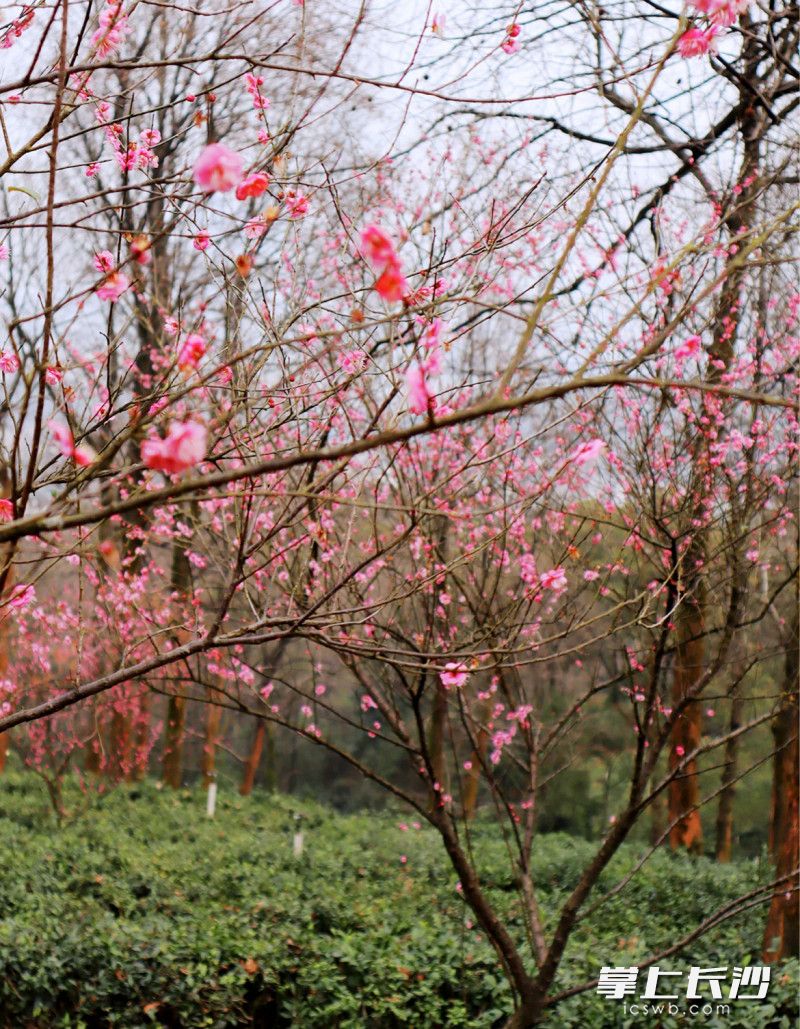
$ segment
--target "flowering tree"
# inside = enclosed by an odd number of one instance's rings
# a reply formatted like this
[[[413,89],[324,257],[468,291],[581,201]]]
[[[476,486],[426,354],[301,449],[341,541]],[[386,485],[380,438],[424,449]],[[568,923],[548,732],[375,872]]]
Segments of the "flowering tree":
[[[0,725],[27,760],[56,784],[78,749],[92,774],[141,775],[163,718],[165,781],[179,785],[188,703],[206,705],[204,774],[213,776],[215,748],[240,713],[259,725],[247,769],[251,788],[267,724],[282,726],[331,752],[412,808],[439,832],[465,898],[514,987],[514,1026],[532,1025],[563,995],[556,980],[566,945],[601,873],[644,816],[655,811],[654,844],[702,850],[702,809],[718,799],[716,855],[729,859],[735,786],[744,776],[739,740],[774,719],[776,798],[772,829],[778,871],[768,889],[730,902],[670,952],[720,921],[773,898],[764,948],[773,959],[790,952],[797,909],[796,663],[798,294],[791,275],[797,202],[791,136],[798,26],[791,6],[699,0],[685,10],[558,6],[542,21],[497,5],[452,24],[441,14],[377,22],[369,11],[266,4],[73,4],[30,4],[2,32],[13,71],[2,88],[4,313],[3,558],[3,705]],[[612,725],[620,779],[595,853],[552,926],[543,924],[532,867],[544,790],[574,758],[601,746],[598,727]],[[488,899],[470,826],[478,808],[490,811],[506,838],[524,918],[508,921]],[[544,57],[556,46],[573,59],[554,72]]]

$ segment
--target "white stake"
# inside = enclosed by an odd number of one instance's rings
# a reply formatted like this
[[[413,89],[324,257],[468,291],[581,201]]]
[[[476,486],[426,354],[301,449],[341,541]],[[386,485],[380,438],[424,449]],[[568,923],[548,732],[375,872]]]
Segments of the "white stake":
[[[217,793],[217,784],[215,780],[209,783],[207,791],[207,803],[206,814],[208,818],[214,818],[216,805]]]

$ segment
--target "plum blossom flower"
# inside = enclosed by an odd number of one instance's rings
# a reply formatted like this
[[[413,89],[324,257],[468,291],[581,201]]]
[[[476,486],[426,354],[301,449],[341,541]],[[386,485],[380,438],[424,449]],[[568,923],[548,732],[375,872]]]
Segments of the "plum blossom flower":
[[[374,285],[375,290],[385,300],[393,302],[402,300],[408,291],[408,284],[403,274],[399,257],[391,240],[387,233],[377,225],[372,224],[365,227],[361,234],[360,245],[363,256],[379,275]]]
[[[31,584],[19,584],[12,589],[9,600],[7,602],[9,607],[19,610],[28,607],[36,601],[36,596],[35,587]]]
[[[207,232],[201,231],[195,237],[193,241],[193,245],[196,250],[203,252],[207,249],[210,243],[210,238]]]
[[[9,25],[5,33],[0,39],[0,49],[8,49],[12,47],[14,43],[32,23],[35,15],[35,8],[31,5],[27,5],[23,8],[19,17]]]
[[[139,137],[141,144],[148,148],[155,146],[161,141],[161,132],[157,129],[153,128],[142,131]]]
[[[675,351],[675,357],[676,361],[682,363],[689,358],[697,355],[701,352],[702,346],[702,341],[700,335],[692,335],[679,347]]]
[[[14,506],[12,501],[8,499],[0,498],[0,522],[5,522],[13,520],[14,514]]]
[[[432,33],[438,37],[442,38],[444,34],[446,22],[446,15],[439,13],[435,13],[433,16],[430,28]]]
[[[99,271],[106,272],[110,272],[114,267],[115,262],[113,254],[107,249],[96,254],[93,260],[94,267]]]
[[[724,27],[729,27],[733,25],[741,14],[745,12],[750,4],[750,0],[691,0],[691,6],[699,13],[706,16],[712,24]]]
[[[244,161],[242,155],[219,143],[213,143],[206,146],[195,162],[193,173],[194,182],[206,192],[227,192],[236,187],[242,180]]]
[[[678,51],[683,58],[693,58],[716,52],[716,44],[715,37],[718,31],[717,26],[713,25],[706,29],[702,29],[698,27],[693,27],[687,30],[680,38],[678,42]]]
[[[540,578],[540,584],[543,589],[549,589],[555,592],[561,591],[567,587],[567,582],[565,570],[561,567],[557,567],[543,573]]]
[[[99,57],[107,57],[118,51],[130,29],[126,15],[122,11],[122,4],[113,0],[108,0],[107,8],[99,15],[100,26],[92,36],[91,41]]]
[[[593,466],[606,448],[605,442],[599,439],[595,438],[579,445],[573,452],[569,458],[570,462],[577,466]]]
[[[440,682],[447,688],[460,688],[464,686],[468,678],[468,672],[462,663],[454,662],[448,662],[439,674]]]
[[[207,427],[198,421],[188,420],[184,422],[172,422],[165,439],[149,439],[142,444],[141,451],[142,460],[147,467],[169,474],[177,474],[200,463],[205,457],[207,450]]]
[[[265,174],[257,173],[247,177],[240,182],[236,189],[235,195],[237,200],[243,200],[249,198],[254,198],[263,194],[269,185],[269,179]]]
[[[96,456],[93,450],[86,446],[76,446],[72,433],[68,426],[54,421],[49,421],[48,426],[63,456],[70,458],[78,465],[84,467],[90,465]]]
[[[19,360],[15,353],[4,349],[0,351],[0,372],[7,374],[13,374],[19,369],[20,365]]]
[[[508,27],[506,37],[500,47],[506,54],[510,55],[519,51],[520,47],[519,37],[521,29],[517,23],[513,23]]]
[[[119,271],[114,271],[109,274],[101,285],[97,288],[96,293],[99,299],[113,302],[117,301],[120,297],[130,286],[130,281],[126,275]]]
[[[200,334],[192,333],[187,336],[180,350],[178,357],[178,365],[180,369],[184,371],[194,369],[206,352],[207,348],[205,340]]]
[[[415,414],[423,414],[428,410],[429,404],[432,408],[435,403],[434,399],[428,390],[426,379],[426,370],[424,364],[414,364],[406,373],[406,383],[409,400],[409,410]]]
[[[289,191],[282,197],[289,211],[289,217],[294,220],[304,217],[309,211],[309,198],[301,192]]]

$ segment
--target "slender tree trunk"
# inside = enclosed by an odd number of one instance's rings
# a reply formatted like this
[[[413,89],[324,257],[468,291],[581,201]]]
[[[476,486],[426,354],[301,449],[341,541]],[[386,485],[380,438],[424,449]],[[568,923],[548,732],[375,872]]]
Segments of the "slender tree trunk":
[[[718,862],[729,863],[732,855],[733,820],[733,809],[736,790],[736,779],[738,767],[738,736],[732,736],[726,741],[716,824],[716,836],[715,855]],[[728,731],[733,734],[739,727],[741,721],[742,703],[740,683],[733,685],[731,696],[731,707]]]
[[[150,720],[151,702],[152,695],[148,693],[142,697],[140,715],[134,731],[134,752],[132,766],[129,778],[133,781],[141,781],[146,776],[148,761],[146,755],[149,754],[148,738],[151,730]]]
[[[794,615],[794,625],[786,653],[784,691],[772,727],[775,749],[773,764],[773,821],[771,829],[771,843],[776,866],[776,877],[789,877],[775,889],[768,914],[763,945],[763,961],[770,963],[800,954],[800,882],[797,877],[800,860],[800,827],[799,823],[800,781],[800,748],[797,741],[800,728],[800,708],[798,701],[800,670],[799,638],[796,611]]]
[[[164,750],[162,770],[162,780],[164,784],[174,789],[180,789],[182,782],[182,770],[183,748],[185,729],[186,701],[184,697],[170,696],[168,704],[168,710],[165,731]]]
[[[437,676],[435,684],[435,693],[431,718],[429,738],[429,752],[434,781],[439,783],[440,792],[446,792],[446,769],[444,743],[447,708],[447,692],[445,688],[439,681]]]
[[[247,796],[252,792],[263,749],[266,730],[266,722],[262,719],[258,719],[256,725],[250,750],[245,765],[239,792],[243,796]]]
[[[472,754],[471,761],[471,767],[465,777],[463,788],[463,813],[465,819],[470,820],[474,817],[477,805],[481,775],[481,769],[488,745],[489,733],[482,724],[478,732],[475,749]]]
[[[9,666],[9,630],[11,623],[7,608],[0,612],[0,658],[0,678],[5,677]],[[3,467],[0,471],[0,499],[11,499],[11,479],[7,468]],[[4,771],[6,767],[9,743],[8,733],[0,733],[0,774]],[[9,556],[12,552],[8,546],[3,546],[0,550],[0,572],[9,560]],[[9,567],[6,575],[3,595],[7,595],[13,584],[13,568]]]
[[[698,699],[686,700],[693,692],[702,673],[705,649],[703,635],[704,628],[705,600],[703,583],[697,582],[695,596],[683,600],[678,617],[679,641],[677,647],[672,698],[674,707],[684,706],[675,723],[669,758],[669,767],[672,772],[685,756],[699,746],[701,733],[701,705]],[[703,845],[702,827],[699,806],[699,786],[696,760],[691,760],[671,781],[669,787],[669,803],[670,845],[672,849],[685,848],[694,853],[702,853]]]

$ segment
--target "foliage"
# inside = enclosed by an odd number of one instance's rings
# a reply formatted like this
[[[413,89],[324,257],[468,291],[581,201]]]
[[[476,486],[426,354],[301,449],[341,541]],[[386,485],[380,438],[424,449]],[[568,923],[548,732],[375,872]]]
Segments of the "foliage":
[[[217,819],[206,820],[202,791],[165,792],[146,781],[95,799],[84,817],[56,830],[40,785],[30,776],[11,774],[0,780],[0,884],[5,906],[0,931],[0,1010],[3,1026],[198,1026],[485,1027],[499,1024],[511,1008],[508,987],[491,947],[474,928],[433,832],[404,822],[398,814],[339,816],[318,805],[262,794],[246,799],[221,794]],[[603,964],[628,964],[665,944],[732,895],[765,881],[766,870],[757,860],[727,867],[661,851],[622,894],[610,900],[575,932],[555,990],[592,979]],[[556,834],[542,837],[535,847],[535,873],[548,919],[578,877],[592,847],[587,842]],[[673,962],[674,967],[741,963],[758,957],[761,919],[730,920]],[[517,932],[521,932],[515,895],[504,872],[503,843],[488,824],[478,824],[483,878],[492,899]],[[768,1005],[746,1007],[747,1027],[772,1026],[795,1016],[793,968],[776,968]],[[617,1026],[618,1005],[588,992],[561,1005],[548,1021],[564,1026]],[[600,882],[601,892],[633,866],[639,851],[628,845]],[[306,843],[301,859],[291,853],[299,813]]]

